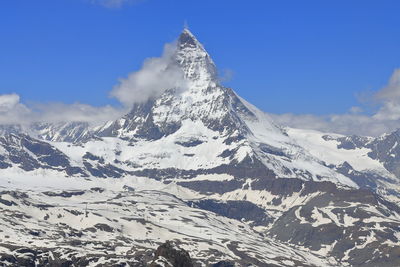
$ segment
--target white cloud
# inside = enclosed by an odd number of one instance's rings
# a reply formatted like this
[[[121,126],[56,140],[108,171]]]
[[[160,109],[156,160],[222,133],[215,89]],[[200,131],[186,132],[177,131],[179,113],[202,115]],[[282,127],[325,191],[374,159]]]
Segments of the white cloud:
[[[224,69],[222,72],[222,73],[219,78],[220,81],[223,82],[228,82],[232,80],[234,76],[234,71],[230,69]]]
[[[129,4],[133,4],[134,3],[139,2],[139,0],[91,0],[91,3],[96,4],[98,4],[105,7],[110,8],[120,8],[125,5]]]
[[[87,122],[91,124],[99,124],[103,122],[117,118],[128,111],[126,109],[116,108],[110,106],[96,107],[89,105],[78,103],[71,104],[57,103],[35,104],[28,106],[24,104],[20,103],[20,97],[16,94],[5,94],[0,96],[0,124],[29,124],[35,122],[65,122],[72,121]]]
[[[363,109],[361,107],[357,106],[352,106],[349,111],[351,112],[349,113],[355,114],[362,113],[363,111]]]
[[[399,103],[400,101],[400,69],[395,69],[389,81],[388,85],[377,92],[376,97],[376,98],[384,101],[395,102]]]
[[[388,85],[377,92],[374,98],[379,101],[383,104],[379,111],[374,116],[375,119],[382,120],[400,120],[400,69],[395,69],[389,81]],[[400,124],[398,127],[400,128]]]
[[[145,60],[141,69],[128,75],[128,78],[120,79],[119,84],[117,84],[110,93],[111,96],[116,98],[126,106],[131,106],[135,103],[143,103],[150,99],[160,96],[165,90],[174,89],[185,90],[188,86],[184,76],[183,70],[177,65],[173,56],[175,52],[176,46],[175,44],[166,44],[162,56],[157,58],[149,58]]]
[[[274,120],[279,124],[296,128],[303,128],[336,133],[376,136],[393,131],[400,128],[400,69],[396,69],[389,80],[388,85],[376,92],[373,98],[381,105],[376,113],[370,116],[362,113],[362,108],[358,107],[352,107],[347,114],[336,114],[324,116],[319,116],[310,114],[306,115],[286,114],[271,114]]]
[[[393,131],[400,127],[400,121],[396,120],[380,120],[370,116],[358,114],[352,114],[348,113],[323,116],[319,116],[310,114],[302,115],[288,113],[286,114],[270,114],[271,116],[278,124],[295,128],[311,129],[329,133],[338,133],[347,135],[376,136]]]
[[[32,121],[54,122],[77,121],[82,122],[86,122],[97,125],[110,120],[113,120],[127,113],[129,111],[124,108],[116,108],[109,105],[98,107],[92,106],[87,104],[77,103],[72,104],[56,103],[49,103],[45,104],[37,104],[32,107]]]
[[[19,95],[15,94],[7,94],[3,95],[0,95],[0,113],[8,112],[9,111],[15,108],[19,103],[20,99]]]
[[[27,119],[27,118],[30,114],[30,110],[24,105],[20,103],[20,96],[16,94],[2,94],[4,95],[0,95],[0,124],[8,124],[23,123],[28,120]]]
[[[378,120],[399,120],[400,118],[400,103],[399,103],[396,101],[388,101],[383,104],[383,105],[379,110],[373,117],[374,118]],[[400,124],[398,127],[400,128]]]

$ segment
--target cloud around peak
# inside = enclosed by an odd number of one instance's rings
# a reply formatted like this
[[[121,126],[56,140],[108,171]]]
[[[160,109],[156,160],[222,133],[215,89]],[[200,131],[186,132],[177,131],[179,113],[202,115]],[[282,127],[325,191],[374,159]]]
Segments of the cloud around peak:
[[[187,81],[184,76],[184,72],[177,64],[175,59],[176,43],[165,44],[163,53],[161,57],[148,58],[144,62],[140,70],[130,73],[127,78],[120,79],[118,84],[114,87],[110,93],[110,96],[114,97],[124,105],[129,107],[136,103],[142,103],[160,96],[165,90],[172,89],[185,90],[188,86]]]

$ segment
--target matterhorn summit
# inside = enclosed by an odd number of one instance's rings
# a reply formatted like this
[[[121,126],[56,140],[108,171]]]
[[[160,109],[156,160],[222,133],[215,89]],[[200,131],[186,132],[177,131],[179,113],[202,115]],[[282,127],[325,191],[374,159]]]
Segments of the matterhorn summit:
[[[190,29],[185,28],[178,38],[176,54],[176,59],[178,63],[182,68],[185,74],[185,77],[192,81],[202,82],[204,83],[217,82],[217,71],[215,66],[212,60],[207,52],[203,46],[189,30]]]

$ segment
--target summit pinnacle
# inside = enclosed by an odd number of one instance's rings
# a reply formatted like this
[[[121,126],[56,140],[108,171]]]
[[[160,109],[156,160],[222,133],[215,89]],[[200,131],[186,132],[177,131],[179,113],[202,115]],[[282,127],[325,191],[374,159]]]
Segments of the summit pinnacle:
[[[194,82],[202,84],[212,82],[217,83],[217,71],[214,63],[209,55],[202,45],[197,39],[189,30],[185,28],[179,36],[177,44],[176,59],[178,63],[182,68],[185,74],[186,78]]]

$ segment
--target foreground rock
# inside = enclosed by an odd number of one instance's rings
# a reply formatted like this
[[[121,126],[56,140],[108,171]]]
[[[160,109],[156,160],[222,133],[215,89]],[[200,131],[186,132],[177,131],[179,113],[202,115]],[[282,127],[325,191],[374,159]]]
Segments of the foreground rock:
[[[150,267],[193,267],[193,263],[188,252],[176,246],[171,242],[167,241],[167,242],[158,247],[157,251],[156,251],[154,260],[150,265]]]

